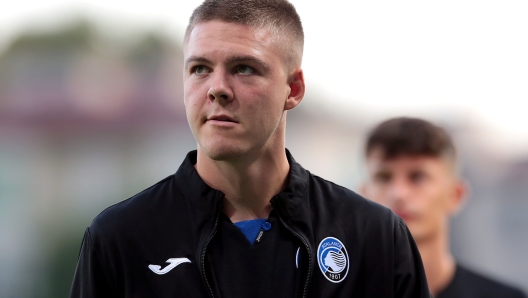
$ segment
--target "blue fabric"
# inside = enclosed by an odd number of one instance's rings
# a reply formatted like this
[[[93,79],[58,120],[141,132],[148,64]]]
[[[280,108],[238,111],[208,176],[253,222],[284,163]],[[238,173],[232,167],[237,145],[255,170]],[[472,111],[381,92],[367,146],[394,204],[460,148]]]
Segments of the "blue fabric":
[[[257,237],[259,232],[262,227],[262,226],[266,221],[266,219],[255,219],[251,220],[244,221],[238,222],[233,224],[238,227],[242,232],[251,244],[253,244]]]

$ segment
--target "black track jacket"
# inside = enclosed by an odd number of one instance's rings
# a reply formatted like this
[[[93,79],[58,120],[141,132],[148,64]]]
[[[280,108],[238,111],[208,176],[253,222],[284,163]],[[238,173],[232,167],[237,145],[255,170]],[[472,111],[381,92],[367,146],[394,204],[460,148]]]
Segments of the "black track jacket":
[[[70,295],[71,298],[200,297],[220,297],[217,289],[223,285],[213,284],[207,259],[208,245],[215,235],[219,221],[223,193],[209,187],[200,177],[193,166],[196,162],[196,151],[191,151],[176,173],[131,198],[108,208],[96,217],[85,233]],[[414,241],[403,221],[389,210],[358,195],[351,191],[313,175],[303,168],[286,152],[291,166],[287,188],[272,198],[271,203],[280,222],[291,234],[291,239],[303,244],[303,277],[298,290],[299,296],[316,298],[355,297],[390,298],[395,297],[424,298],[430,297],[420,256]],[[241,287],[248,286],[243,280],[239,282]],[[229,274],[229,268],[225,268],[225,274]]]

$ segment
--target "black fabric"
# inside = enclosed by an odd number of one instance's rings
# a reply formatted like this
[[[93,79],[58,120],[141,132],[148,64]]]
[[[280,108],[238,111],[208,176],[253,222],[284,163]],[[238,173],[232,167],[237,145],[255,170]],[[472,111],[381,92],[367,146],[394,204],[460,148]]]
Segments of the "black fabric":
[[[435,297],[438,298],[526,298],[525,294],[519,290],[503,284],[469,270],[457,264],[455,274],[450,284]]]
[[[209,275],[215,286],[216,297],[222,297],[283,298],[298,297],[298,292],[301,288],[303,283],[301,271],[306,268],[296,268],[296,252],[304,245],[298,240],[294,239],[290,233],[280,223],[273,211],[267,221],[271,223],[271,229],[267,231],[261,230],[262,234],[252,246],[247,240],[243,234],[225,215],[221,214],[217,233],[209,245],[206,265]],[[245,286],[241,286],[240,281],[244,281]]]
[[[249,244],[240,231],[220,213],[224,193],[208,187],[195,170],[196,150],[189,154],[175,174],[129,199],[108,208],[96,217],[85,234],[70,296],[83,298],[118,297],[233,297],[250,293],[250,297],[315,297],[319,298],[350,297],[388,298],[395,297],[423,298],[429,297],[425,275],[417,248],[403,221],[388,209],[363,198],[351,191],[313,175],[304,169],[286,152],[291,167],[286,189],[272,198],[272,230],[264,233],[260,244],[245,250],[241,243]],[[341,242],[348,255],[347,271],[342,273],[340,282],[329,281],[321,269],[317,257],[319,244],[329,237]],[[181,263],[164,274],[156,274],[148,265],[156,265],[165,268],[174,257]],[[292,254],[300,246],[299,270],[292,269]],[[251,263],[254,268],[245,263],[261,254],[263,259]],[[279,286],[284,294],[267,290]],[[277,246],[267,251],[259,250],[273,244]],[[236,258],[237,253],[242,254],[243,258]]]

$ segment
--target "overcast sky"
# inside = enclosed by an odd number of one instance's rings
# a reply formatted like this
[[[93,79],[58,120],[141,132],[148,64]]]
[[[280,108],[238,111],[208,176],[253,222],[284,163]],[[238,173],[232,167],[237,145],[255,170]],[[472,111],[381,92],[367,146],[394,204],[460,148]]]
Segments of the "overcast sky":
[[[292,0],[300,15],[304,25],[306,40],[303,66],[309,89],[317,90],[318,98],[325,106],[346,116],[352,109],[362,111],[377,121],[383,117],[405,114],[439,117],[456,117],[469,119],[488,131],[500,148],[519,154],[528,154],[528,1],[343,1],[330,0],[320,1]],[[0,12],[0,47],[5,46],[14,35],[25,28],[53,28],[80,15],[85,15],[110,28],[132,28],[136,30],[162,30],[176,38],[180,38],[192,9],[202,1],[178,1],[48,0],[44,1],[18,0],[2,5]]]

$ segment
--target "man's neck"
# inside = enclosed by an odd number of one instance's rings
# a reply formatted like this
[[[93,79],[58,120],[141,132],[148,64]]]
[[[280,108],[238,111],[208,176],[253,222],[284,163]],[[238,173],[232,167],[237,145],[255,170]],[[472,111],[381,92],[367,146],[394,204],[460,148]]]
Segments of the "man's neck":
[[[423,240],[417,240],[417,245],[421,255],[428,282],[429,289],[433,297],[448,286],[455,274],[456,264],[449,250],[449,245],[446,234],[441,236]]]
[[[259,218],[267,218],[272,209],[270,202],[272,197],[284,189],[289,171],[289,163],[283,148],[280,155],[278,151],[271,153],[259,154],[259,157],[233,161],[216,161],[211,159],[202,151],[198,149],[198,157],[196,167],[198,173],[205,182],[213,188],[223,192],[225,196],[223,204],[223,212],[234,222]]]

